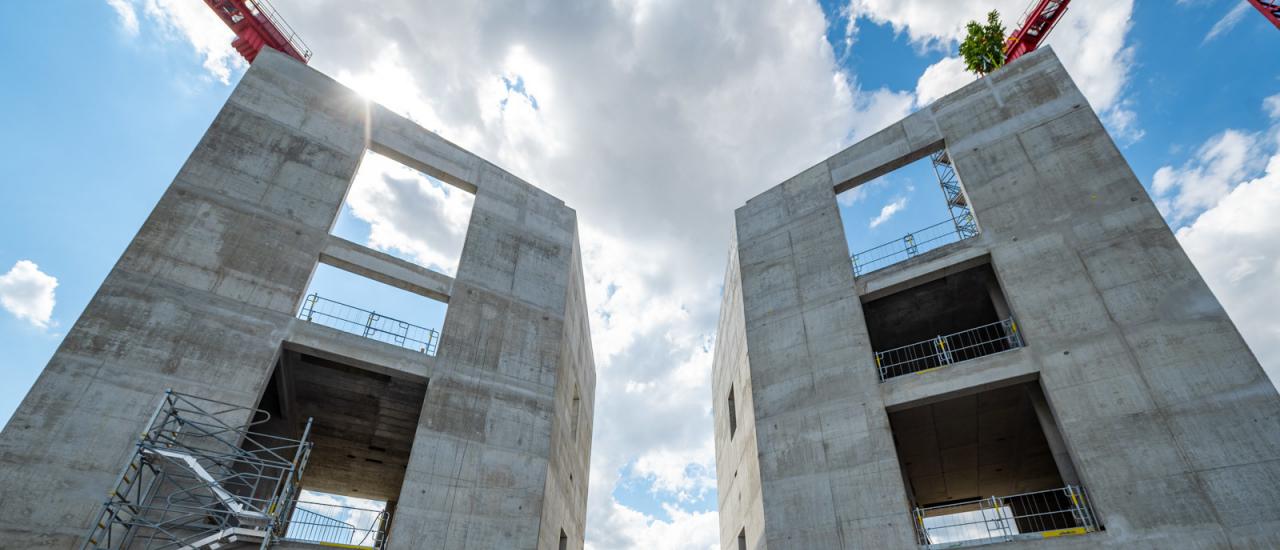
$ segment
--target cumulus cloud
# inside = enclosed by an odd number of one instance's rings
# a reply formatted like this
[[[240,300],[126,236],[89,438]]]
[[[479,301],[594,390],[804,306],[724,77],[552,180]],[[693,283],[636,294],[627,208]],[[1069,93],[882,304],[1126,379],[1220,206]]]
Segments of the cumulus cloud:
[[[1182,222],[1190,216],[1216,204],[1232,190],[1246,175],[1260,169],[1266,158],[1258,156],[1254,145],[1263,139],[1263,134],[1231,129],[1227,129],[1209,139],[1197,149],[1193,157],[1179,167],[1163,166],[1156,171],[1153,177],[1151,188],[1156,198],[1157,205],[1172,223]]]
[[[58,285],[57,279],[41,271],[37,264],[29,260],[19,260],[8,272],[0,276],[0,306],[19,319],[28,322],[41,329],[46,329],[55,324],[51,319],[52,312],[55,305],[55,289]]]
[[[1213,206],[1197,217],[1193,223],[1177,231],[1177,237],[1258,357],[1273,382],[1280,382],[1280,355],[1274,344],[1280,340],[1280,320],[1274,314],[1274,305],[1280,301],[1280,238],[1280,218],[1274,214],[1280,209],[1280,155],[1272,155],[1263,175],[1237,184]]]
[[[604,523],[597,527],[590,527],[594,536],[585,546],[591,550],[607,550],[619,548],[712,550],[718,549],[718,516],[713,512],[687,512],[675,506],[665,506],[665,511],[672,517],[671,521],[656,521],[651,517],[616,503],[611,503],[609,512],[598,516]]]
[[[1280,338],[1280,323],[1274,315],[1273,306],[1280,301],[1280,241],[1280,217],[1273,215],[1280,206],[1280,114],[1271,109],[1280,99],[1279,94],[1267,99],[1262,106],[1272,117],[1272,127],[1257,133],[1230,128],[1207,140],[1181,168],[1165,166],[1156,171],[1152,186],[1183,247],[1235,323],[1274,383],[1280,382],[1280,355],[1273,344]],[[1246,152],[1243,156],[1231,150],[1235,146]],[[1184,226],[1178,220],[1192,220]]]
[[[977,75],[967,71],[963,60],[957,56],[951,56],[943,59],[926,68],[917,82],[915,93],[917,105],[922,106],[927,105],[970,82],[976,79]]]
[[[371,225],[367,244],[376,249],[405,254],[420,264],[451,275],[455,273],[474,199],[471,194],[433,179],[382,155],[368,151],[362,161],[347,197],[347,205],[351,207],[353,215]]]

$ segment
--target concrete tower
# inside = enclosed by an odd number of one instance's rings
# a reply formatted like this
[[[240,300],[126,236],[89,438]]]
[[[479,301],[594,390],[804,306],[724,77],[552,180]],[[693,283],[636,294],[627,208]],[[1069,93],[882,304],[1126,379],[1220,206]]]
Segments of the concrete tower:
[[[737,210],[714,361],[714,407],[721,547],[725,549],[824,549],[941,547],[997,542],[1037,548],[1280,548],[1280,397],[1218,302],[1204,283],[1100,122],[1051,50],[1042,49],[930,105],[750,200]],[[835,195],[930,155],[950,185],[953,242],[925,251],[933,236],[915,235],[850,259]]]
[[[263,50],[65,339],[0,436],[0,546],[7,548],[81,548],[95,531],[90,548],[177,548],[160,527],[198,548],[272,545],[302,547],[287,514],[316,531],[351,535],[356,546],[402,548],[562,549],[583,547],[595,377],[574,211],[563,202],[279,53]],[[359,163],[369,149],[476,196],[456,274],[454,278],[330,235]],[[383,331],[372,319],[356,319],[355,335],[317,322],[324,310],[303,296],[319,262],[448,304],[441,332],[415,337],[407,325]],[[305,511],[291,499],[302,489],[381,500],[388,506],[374,527],[356,527],[349,511]],[[339,319],[352,308],[325,310]],[[317,316],[299,319],[300,308]]]

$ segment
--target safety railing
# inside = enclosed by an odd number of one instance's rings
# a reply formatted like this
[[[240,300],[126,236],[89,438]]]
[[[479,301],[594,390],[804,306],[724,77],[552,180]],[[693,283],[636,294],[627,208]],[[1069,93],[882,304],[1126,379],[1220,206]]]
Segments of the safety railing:
[[[1023,341],[1015,320],[1011,318],[955,333],[937,336],[931,339],[875,353],[875,357],[881,380],[912,373],[917,373],[951,364],[1022,347]]]
[[[313,293],[306,297],[298,316],[301,319],[353,334],[414,350],[431,355],[435,355],[440,338],[439,331],[415,325],[350,305],[321,297]]]
[[[955,220],[949,219],[908,234],[902,237],[852,255],[851,259],[855,276],[861,276],[911,258],[945,245],[963,240],[974,235],[975,233],[960,230]]]
[[[266,18],[278,31],[283,39],[300,55],[307,60],[311,58],[312,52],[297,33],[280,15],[278,11],[272,6],[268,0],[248,0],[245,5],[252,11],[256,11],[253,15]]]
[[[916,508],[913,512],[919,543],[928,548],[951,548],[985,543],[1079,535],[1099,530],[1100,526],[1086,493],[1081,487],[1070,485],[1062,488],[1000,497],[994,496],[968,502]]]
[[[352,548],[381,549],[385,541],[389,515],[385,510],[367,509],[327,503],[311,502],[298,502],[295,506],[284,535],[286,540],[324,544]]]
[[[308,419],[298,440],[260,432],[255,429],[272,418],[266,411],[178,393],[168,389],[135,445],[135,451],[119,475],[80,550],[121,550],[132,548],[167,550],[211,547],[234,539],[260,542],[263,548],[269,545],[282,517],[281,513],[297,492],[297,483],[309,457],[311,445],[307,440],[312,422]]]

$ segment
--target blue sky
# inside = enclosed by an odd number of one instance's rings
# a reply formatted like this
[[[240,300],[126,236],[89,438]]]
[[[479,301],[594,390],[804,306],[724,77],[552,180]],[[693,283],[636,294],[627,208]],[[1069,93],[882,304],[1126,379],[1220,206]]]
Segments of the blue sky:
[[[674,7],[622,2],[551,14],[529,7],[385,2],[337,17],[303,0],[275,1],[316,52],[312,65],[563,198],[579,211],[599,378],[588,541],[596,548],[666,547],[666,540],[704,549],[716,539],[708,375],[731,210],[749,197],[918,107],[927,90],[921,75],[942,75],[955,48],[951,27],[999,3],[1011,29],[1025,2],[1010,0],[948,2],[956,18],[936,17],[936,2],[874,0],[787,5],[768,2]],[[13,4],[1,25],[0,149],[5,152],[4,215],[0,215],[0,299],[9,298],[0,312],[0,418],[8,418],[243,74],[210,15],[169,0],[113,0]],[[1243,216],[1250,205],[1280,204],[1278,152],[1280,58],[1271,55],[1280,33],[1255,12],[1233,12],[1234,0],[1120,1],[1076,0],[1051,43],[1100,113],[1139,179],[1152,190],[1185,247],[1274,377],[1280,357],[1255,343],[1280,334],[1280,328],[1257,303],[1280,303],[1274,284],[1280,252],[1269,216]],[[456,246],[422,233],[460,239],[454,222],[431,228],[398,226],[396,220],[459,212],[462,198],[433,193],[425,180],[369,195],[338,222],[343,234],[423,264],[440,263]],[[942,220],[941,195],[927,165],[894,173],[841,209],[856,251]],[[317,276],[317,290],[430,327],[440,327],[440,306],[399,308],[394,295],[350,291],[340,276]],[[899,199],[907,205],[872,229],[869,222]],[[432,28],[430,39],[405,35],[405,27]],[[393,200],[405,192],[428,198],[412,203]],[[52,277],[53,306],[45,321]]]

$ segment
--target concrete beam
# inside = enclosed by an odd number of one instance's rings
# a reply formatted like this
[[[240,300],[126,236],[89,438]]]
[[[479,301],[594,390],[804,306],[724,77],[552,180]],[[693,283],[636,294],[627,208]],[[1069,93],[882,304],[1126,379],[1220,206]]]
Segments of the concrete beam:
[[[439,301],[448,303],[454,282],[453,278],[395,257],[338,237],[330,235],[320,255],[321,262],[376,281]]]
[[[426,382],[435,373],[436,358],[427,354],[391,345],[296,318],[288,325],[284,343],[286,349],[340,362],[377,373],[418,382]]]

